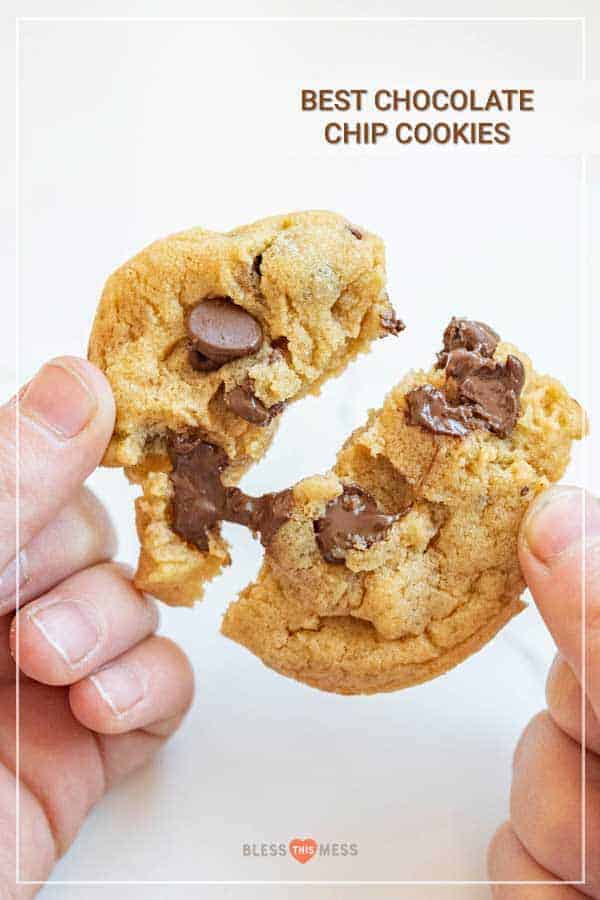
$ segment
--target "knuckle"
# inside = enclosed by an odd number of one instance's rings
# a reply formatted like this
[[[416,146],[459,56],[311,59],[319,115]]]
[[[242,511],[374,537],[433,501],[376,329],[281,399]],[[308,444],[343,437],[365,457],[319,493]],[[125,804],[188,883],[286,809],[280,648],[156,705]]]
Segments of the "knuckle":
[[[98,555],[107,558],[114,556],[117,551],[118,542],[115,528],[108,512],[97,496],[86,486],[82,486],[78,491],[73,504],[75,512],[82,521],[85,528],[93,536],[94,549]]]
[[[501,872],[502,860],[505,855],[507,849],[515,839],[514,833],[510,822],[505,822],[496,830],[489,843],[487,853],[487,869],[491,880],[498,880],[501,876]]]
[[[140,595],[144,605],[145,611],[148,622],[148,629],[150,633],[156,632],[160,625],[160,611],[156,602],[152,597],[143,593]]]
[[[590,541],[586,545],[584,553],[585,577],[585,592],[587,597],[586,610],[586,630],[590,641],[600,642],[600,537]]]
[[[563,877],[575,868],[579,850],[580,829],[579,788],[573,779],[564,754],[567,738],[554,722],[548,713],[544,712],[533,719],[524,733],[517,751],[517,763],[513,776],[510,801],[511,820],[517,837],[524,847],[540,864]]]
[[[186,710],[191,704],[193,699],[195,688],[195,681],[194,670],[188,657],[178,644],[168,637],[162,636],[155,636],[149,639],[154,643],[155,648],[160,650],[169,656],[172,669],[176,672],[180,686],[184,689],[182,692],[186,699]]]
[[[0,506],[14,504],[16,497],[16,443],[13,435],[9,433],[0,433]]]
[[[547,723],[550,719],[548,712],[545,710],[539,712],[532,718],[523,731],[517,743],[513,756],[513,773],[517,772],[531,748],[535,745],[540,730],[544,729]]]
[[[118,585],[120,589],[129,588],[135,592],[130,580],[131,568],[126,564],[112,560],[104,560],[96,563],[88,567],[85,571],[86,578],[92,577],[94,582],[98,587],[102,586],[105,590]]]
[[[550,713],[555,723],[560,727],[569,726],[569,731],[578,730],[581,724],[581,688],[571,668],[562,657],[556,656],[548,675],[546,683],[546,699]]]

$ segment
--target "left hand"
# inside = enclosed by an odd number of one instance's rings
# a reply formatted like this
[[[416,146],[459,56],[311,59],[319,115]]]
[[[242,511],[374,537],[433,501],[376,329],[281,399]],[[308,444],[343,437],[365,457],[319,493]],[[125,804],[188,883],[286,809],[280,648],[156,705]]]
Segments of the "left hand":
[[[180,649],[168,639],[154,635],[159,620],[155,602],[135,589],[126,568],[110,561],[116,546],[114,531],[100,502],[81,484],[100,461],[114,427],[114,404],[109,384],[101,372],[84,360],[65,356],[46,365],[21,393],[19,434],[21,610],[15,617],[15,504],[18,484],[15,460],[16,401],[0,406],[0,896],[26,898],[37,892],[37,886],[15,886],[16,667],[18,622],[20,681],[20,881],[45,881],[56,861],[71,844],[90,809],[116,781],[146,761],[177,728],[193,697],[193,676],[189,662]]]

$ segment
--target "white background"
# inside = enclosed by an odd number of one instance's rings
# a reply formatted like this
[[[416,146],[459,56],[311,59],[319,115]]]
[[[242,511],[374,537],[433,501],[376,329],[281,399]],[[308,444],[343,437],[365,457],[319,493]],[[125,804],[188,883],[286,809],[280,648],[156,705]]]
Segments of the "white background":
[[[586,287],[584,199],[580,158],[542,153],[419,150],[385,155],[325,150],[314,137],[315,121],[298,112],[297,87],[470,83],[486,79],[508,87],[580,77],[582,32],[578,23],[90,23],[21,23],[20,102],[20,380],[30,376],[49,356],[84,352],[101,284],[112,269],[157,236],[197,224],[224,230],[268,214],[306,208],[332,208],[383,236],[387,246],[390,296],[408,327],[400,339],[383,341],[320,395],[287,411],[272,452],[244,481],[248,490],[274,490],[330,465],[341,442],[408,367],[429,365],[452,313],[482,318],[531,355],[537,367],[561,378],[578,399],[591,403],[585,368],[591,321],[581,314]],[[366,698],[331,697],[277,676],[217,633],[223,609],[256,572],[262,552],[246,533],[229,525],[235,565],[209,587],[205,602],[192,611],[163,609],[162,630],[179,641],[195,664],[198,700],[181,732],[154,762],[98,806],[54,878],[68,880],[484,880],[485,846],[496,827],[507,815],[511,752],[522,727],[544,703],[544,680],[553,645],[532,605],[479,655],[435,682],[405,692]],[[294,836],[358,843],[358,857],[316,860],[302,867],[289,858],[244,859],[242,842],[286,842]],[[131,490],[118,470],[100,470],[90,481],[112,511],[120,536],[120,558],[136,562]],[[113,896],[198,896],[199,887],[107,889]],[[14,376],[10,329],[4,330],[1,371],[7,394]],[[590,480],[583,454],[577,452],[570,476],[578,484]],[[468,889],[427,887],[423,897],[464,897]],[[55,886],[46,895],[83,897],[85,889]],[[232,896],[243,890],[211,888],[206,896]],[[267,897],[266,889],[247,887],[243,896]],[[343,888],[324,888],[321,896],[342,897]],[[468,897],[487,897],[486,887],[471,887]],[[590,159],[586,175],[593,184],[598,171]],[[276,15],[299,11],[280,2]],[[374,894],[368,887],[353,889],[352,896]],[[132,4],[118,14],[147,12]]]

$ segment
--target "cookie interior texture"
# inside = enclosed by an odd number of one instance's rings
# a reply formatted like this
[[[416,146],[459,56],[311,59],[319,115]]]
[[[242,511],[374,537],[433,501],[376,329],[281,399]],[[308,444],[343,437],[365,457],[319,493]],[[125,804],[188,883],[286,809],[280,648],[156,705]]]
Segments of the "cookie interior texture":
[[[587,427],[582,409],[556,380],[535,373],[527,356],[502,342],[495,349],[494,360],[525,375],[518,418],[512,432],[503,438],[480,426],[460,437],[441,435],[411,423],[407,400],[423,386],[440,391],[446,388],[446,374],[440,367],[411,373],[390,393],[381,409],[371,413],[366,425],[355,431],[341,449],[333,472],[303,480],[293,490],[293,513],[271,541],[258,579],[228,608],[223,623],[224,634],[244,645],[276,671],[324,690],[348,694],[395,690],[428,680],[454,666],[487,642],[507,621],[524,607],[520,599],[524,586],[516,555],[519,524],[532,498],[562,476],[569,460],[571,441],[582,437]],[[324,557],[317,526],[336,497],[358,488],[374,501],[382,515],[397,516],[377,539],[363,541],[360,535],[341,560],[330,562]]]
[[[229,551],[217,525],[209,530],[204,551],[174,532],[171,526],[173,491],[167,438],[193,429],[226,454],[228,462],[221,476],[225,485],[234,486],[250,465],[261,458],[271,443],[282,407],[308,393],[317,393],[323,381],[337,374],[374,339],[399,329],[385,290],[384,248],[380,239],[331,212],[305,212],[269,218],[222,235],[197,228],[155,242],[117,270],[106,282],[90,339],[89,358],[105,372],[113,388],[117,409],[116,428],[104,459],[106,465],[123,466],[129,479],[141,485],[143,494],[136,503],[136,521],[142,549],[135,583],[168,603],[189,605],[201,596],[204,583],[229,562]],[[252,352],[211,365],[190,341],[190,314],[200,301],[213,298],[243,309],[258,323],[263,342],[255,341]]]

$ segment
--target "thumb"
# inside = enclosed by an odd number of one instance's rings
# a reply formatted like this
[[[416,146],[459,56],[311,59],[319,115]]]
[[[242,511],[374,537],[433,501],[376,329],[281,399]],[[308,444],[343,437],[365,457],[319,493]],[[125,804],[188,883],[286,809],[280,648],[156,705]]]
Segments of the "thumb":
[[[14,580],[13,568],[3,571],[14,555],[15,549],[19,550],[53,518],[100,461],[113,430],[115,408],[110,385],[102,372],[85,360],[72,357],[61,357],[48,362],[20,393],[19,397],[0,407],[0,572],[9,582]],[[19,501],[19,547],[16,548],[17,522],[14,506]]]
[[[561,653],[581,682],[584,653],[586,662],[586,692],[596,715],[600,717],[600,501],[579,488],[561,486],[549,489],[532,504],[521,527],[519,554],[522,571],[542,615]]]

